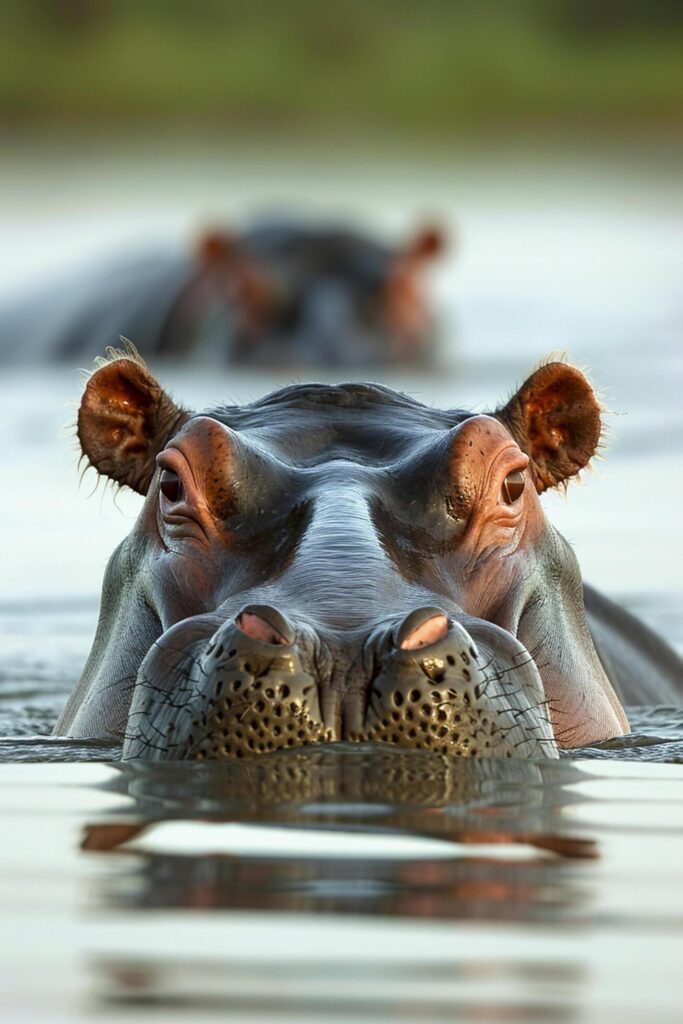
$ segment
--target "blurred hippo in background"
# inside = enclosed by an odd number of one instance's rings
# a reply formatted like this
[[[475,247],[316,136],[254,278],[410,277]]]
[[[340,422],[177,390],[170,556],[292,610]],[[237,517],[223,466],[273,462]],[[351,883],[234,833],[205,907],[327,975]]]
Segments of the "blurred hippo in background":
[[[433,349],[434,324],[423,286],[423,270],[445,249],[444,233],[437,225],[424,226],[403,242],[389,244],[344,226],[271,221],[240,231],[207,231],[191,254],[153,253],[85,269],[43,291],[35,288],[30,297],[0,312],[0,361],[41,364],[47,361],[89,361],[120,338],[131,338],[143,356],[163,356],[211,363],[270,367],[323,366],[362,366],[428,362]]]
[[[487,414],[430,408],[383,386],[367,384],[289,386],[246,406],[221,406],[194,414],[174,402],[132,351],[100,361],[85,388],[78,416],[78,435],[84,456],[99,474],[146,497],[137,522],[110,560],[105,577],[98,630],[82,677],[55,729],[75,737],[122,736],[124,758],[233,759],[334,740],[374,742],[468,757],[557,758],[559,750],[622,736],[630,728],[622,704],[680,702],[683,664],[674,652],[640,622],[583,584],[575,554],[544,515],[540,497],[545,490],[564,486],[590,462],[601,440],[601,409],[584,374],[567,364],[550,362],[533,373],[508,401]]]

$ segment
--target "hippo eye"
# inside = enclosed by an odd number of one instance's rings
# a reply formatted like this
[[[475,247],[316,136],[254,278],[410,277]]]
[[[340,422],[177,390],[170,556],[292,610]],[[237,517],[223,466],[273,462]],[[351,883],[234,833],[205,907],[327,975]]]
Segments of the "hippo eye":
[[[524,490],[525,482],[524,472],[518,470],[509,474],[503,482],[501,492],[503,501],[509,505],[513,504],[520,496]]]
[[[160,490],[166,499],[172,502],[178,501],[181,490],[181,483],[178,474],[168,469],[164,469],[161,474],[159,484]]]

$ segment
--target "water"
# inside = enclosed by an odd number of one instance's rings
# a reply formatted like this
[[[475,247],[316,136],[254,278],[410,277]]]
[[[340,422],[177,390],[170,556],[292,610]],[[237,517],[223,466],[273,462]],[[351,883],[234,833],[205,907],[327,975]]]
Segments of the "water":
[[[678,1021],[683,987],[679,968],[683,933],[683,712],[669,708],[629,709],[633,735],[547,764],[446,762],[428,753],[346,747],[282,753],[248,765],[119,765],[117,744],[50,738],[58,712],[79,674],[94,632],[101,575],[108,555],[133,522],[140,499],[79,481],[71,432],[79,376],[65,368],[5,371],[0,379],[4,530],[0,601],[0,986],[7,1019],[55,1022],[80,1020],[391,1021]],[[50,182],[37,171],[41,156],[17,152],[5,167],[0,212],[7,249],[0,259],[4,291],[20,291],[110,247],[179,242],[213,210],[229,218],[281,195],[324,211],[344,210],[387,230],[411,227],[416,195],[459,230],[462,253],[445,265],[434,284],[445,322],[439,374],[387,373],[382,380],[430,403],[490,408],[548,351],[569,348],[578,365],[588,365],[611,411],[608,457],[582,486],[544,499],[549,516],[573,543],[587,579],[633,609],[683,651],[681,346],[680,253],[675,230],[682,190],[665,167],[525,164],[514,158],[473,159],[398,167],[255,160],[220,150],[169,161],[163,152],[50,155]],[[214,400],[248,400],[289,379],[205,368],[153,367],[181,401],[203,408]]]
[[[3,823],[1,983],[11,1020],[186,1021],[510,1021],[677,1021],[683,989],[680,971],[683,767],[587,761],[446,763],[428,752],[389,752],[379,761],[362,749],[328,749],[266,756],[254,765],[45,764],[0,766],[0,813]]]

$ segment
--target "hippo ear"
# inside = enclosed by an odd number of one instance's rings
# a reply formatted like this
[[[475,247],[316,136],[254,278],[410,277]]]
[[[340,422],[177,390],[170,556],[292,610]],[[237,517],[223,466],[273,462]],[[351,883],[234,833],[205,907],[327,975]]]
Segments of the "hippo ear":
[[[401,256],[412,263],[421,263],[442,254],[447,244],[446,234],[438,224],[425,224],[414,233],[403,248]]]
[[[155,470],[155,459],[170,437],[188,417],[188,413],[174,404],[137,356],[130,353],[122,356],[117,353],[107,362],[101,360],[87,382],[78,413],[77,432],[83,453],[98,472],[142,494],[146,493]]]
[[[530,458],[536,488],[539,493],[568,480],[586,466],[594,454],[599,443],[601,434],[600,406],[588,381],[578,369],[562,363],[552,362],[533,373],[505,406],[495,414],[508,428],[521,448]]]
[[[197,246],[197,256],[201,266],[212,269],[217,264],[235,257],[237,247],[234,237],[227,232],[214,230],[206,230],[199,239]]]

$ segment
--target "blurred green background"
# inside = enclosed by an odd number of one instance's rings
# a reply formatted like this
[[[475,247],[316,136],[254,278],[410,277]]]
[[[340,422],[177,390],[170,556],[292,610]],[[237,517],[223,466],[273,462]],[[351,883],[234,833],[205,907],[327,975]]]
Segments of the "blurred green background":
[[[520,131],[613,130],[620,133],[672,129],[683,111],[683,4],[678,0],[396,0],[347,0],[333,5],[305,0],[165,0],[3,0],[0,39],[0,125],[7,127],[117,126],[165,129],[177,125],[242,134],[289,132],[374,134],[449,139],[470,135]]]

